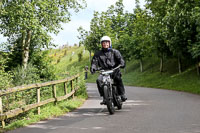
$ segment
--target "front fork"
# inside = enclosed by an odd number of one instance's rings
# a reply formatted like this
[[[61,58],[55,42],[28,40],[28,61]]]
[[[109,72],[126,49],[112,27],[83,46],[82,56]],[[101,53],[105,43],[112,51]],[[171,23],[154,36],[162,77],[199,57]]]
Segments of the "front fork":
[[[113,100],[113,90],[112,86],[113,80],[109,78],[110,79],[106,80],[105,79],[104,86],[107,86],[108,91],[107,89],[108,95],[109,100]]]
[[[110,101],[111,100],[113,100],[113,89],[111,84],[107,84],[108,92]]]

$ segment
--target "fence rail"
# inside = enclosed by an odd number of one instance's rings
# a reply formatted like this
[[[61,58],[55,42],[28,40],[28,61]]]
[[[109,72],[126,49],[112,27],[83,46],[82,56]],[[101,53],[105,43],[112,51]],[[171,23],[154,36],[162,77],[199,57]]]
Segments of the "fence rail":
[[[30,85],[19,86],[5,90],[0,91],[0,120],[4,129],[5,125],[5,121],[6,119],[14,117],[22,113],[34,108],[37,108],[37,113],[40,114],[40,106],[53,102],[56,104],[57,101],[61,101],[70,97],[74,97],[74,95],[79,86],[76,84],[74,84],[74,80],[77,84],[78,83],[79,74],[67,78],[66,79],[51,81],[43,83],[30,84]],[[30,104],[25,106],[4,112],[3,109],[3,104],[2,97],[17,92],[29,90],[30,89],[37,89],[37,103]],[[43,88],[41,87],[52,86],[53,97],[43,101],[41,101],[40,94],[40,90]],[[63,83],[64,83],[64,96],[61,96],[57,97],[56,92],[56,85]],[[70,82],[71,90],[71,92],[67,93],[67,82]]]

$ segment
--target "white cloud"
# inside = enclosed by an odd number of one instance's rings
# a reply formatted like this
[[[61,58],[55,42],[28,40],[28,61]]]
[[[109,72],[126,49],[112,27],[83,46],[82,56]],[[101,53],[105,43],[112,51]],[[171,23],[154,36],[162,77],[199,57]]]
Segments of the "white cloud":
[[[74,45],[76,42],[78,45],[78,41],[79,42],[77,37],[79,34],[77,30],[80,26],[84,27],[84,29],[89,30],[89,27],[88,20],[83,20],[75,19],[70,22],[66,24],[63,24],[63,29],[65,30],[60,31],[60,33],[56,36],[57,35],[52,35],[52,36],[54,40],[53,42],[56,44],[61,45],[68,43],[70,44],[68,45]]]

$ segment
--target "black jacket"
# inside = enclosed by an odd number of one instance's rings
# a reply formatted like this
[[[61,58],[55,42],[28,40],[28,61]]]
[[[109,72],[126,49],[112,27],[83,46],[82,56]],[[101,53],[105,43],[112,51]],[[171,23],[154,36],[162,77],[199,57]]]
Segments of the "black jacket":
[[[118,66],[119,65],[121,65],[121,68],[124,68],[125,66],[125,62],[119,51],[115,49],[105,50],[103,50],[103,49],[99,51],[95,53],[95,54],[92,59],[91,65],[91,69],[90,69],[92,73],[92,69],[94,70],[98,70],[96,69],[100,68],[105,70],[109,70],[114,68]]]

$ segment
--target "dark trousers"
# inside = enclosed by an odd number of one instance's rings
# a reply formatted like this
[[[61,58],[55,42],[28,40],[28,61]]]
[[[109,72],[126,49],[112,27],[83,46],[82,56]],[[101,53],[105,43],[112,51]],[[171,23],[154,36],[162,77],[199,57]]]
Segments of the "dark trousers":
[[[117,88],[119,95],[124,95],[125,93],[125,91],[121,76],[121,73],[118,73],[114,78],[114,82],[117,87]],[[103,82],[103,76],[101,75],[100,74],[97,80],[96,79],[98,89],[101,97],[102,95],[103,97],[103,86],[102,88]]]

